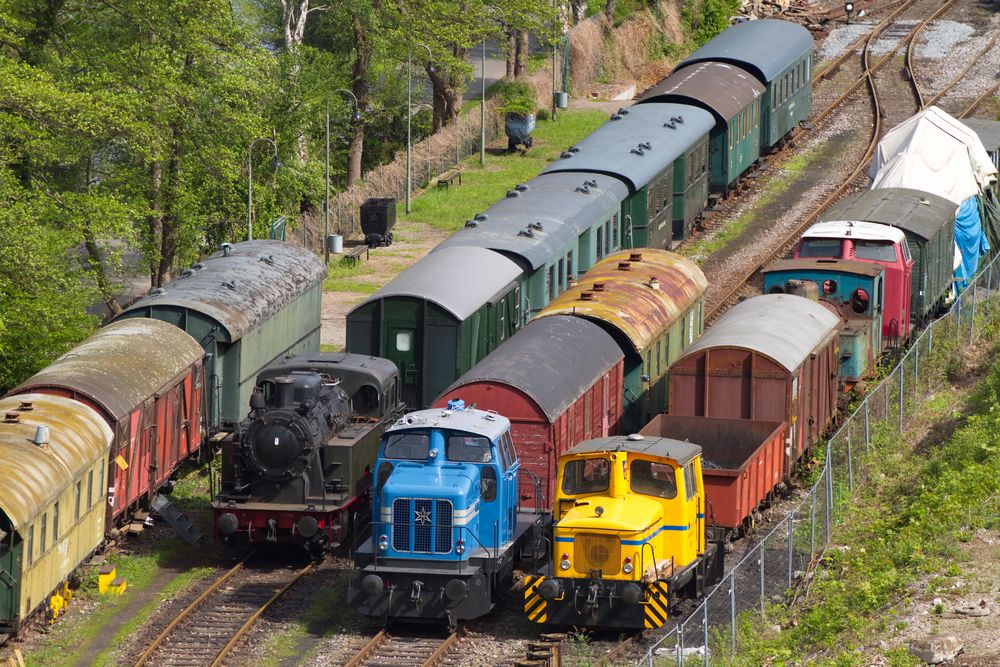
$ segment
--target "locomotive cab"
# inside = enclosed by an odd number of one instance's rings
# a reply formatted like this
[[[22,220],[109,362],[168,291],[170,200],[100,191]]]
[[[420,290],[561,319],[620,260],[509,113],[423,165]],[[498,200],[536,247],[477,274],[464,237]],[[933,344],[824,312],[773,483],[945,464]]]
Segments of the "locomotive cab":
[[[525,581],[525,611],[531,621],[547,624],[629,629],[658,628],[667,620],[669,609],[682,597],[700,597],[707,587],[722,577],[722,545],[707,538],[700,446],[671,439],[634,435],[584,441],[560,457],[550,564]]]
[[[447,410],[433,409],[407,414],[386,431],[380,446],[373,497],[372,535],[357,548],[355,573],[348,591],[349,604],[365,616],[413,620],[458,620],[478,617],[493,608],[497,594],[510,584],[514,558],[541,525],[539,513],[519,512],[518,479],[521,464],[512,445],[509,420],[495,413],[465,408],[461,400],[452,400]]]

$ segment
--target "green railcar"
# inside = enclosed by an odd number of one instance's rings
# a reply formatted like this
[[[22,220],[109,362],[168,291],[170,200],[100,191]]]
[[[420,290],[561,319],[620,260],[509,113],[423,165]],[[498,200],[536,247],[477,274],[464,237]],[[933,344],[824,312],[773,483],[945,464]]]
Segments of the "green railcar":
[[[233,244],[187,269],[163,288],[156,289],[120,314],[116,319],[146,317],[166,321],[186,331],[205,349],[206,402],[205,420],[211,432],[237,424],[246,414],[257,376],[264,368],[286,355],[319,350],[323,283],[326,273],[324,262],[311,252],[281,241],[256,240]]]
[[[710,112],[716,121],[709,137],[709,191],[727,194],[739,178],[760,156],[761,144],[761,102],[765,87],[746,71],[733,65],[713,61],[697,63],[676,71],[651,89],[640,98],[639,103],[668,102],[693,105]]]
[[[760,141],[763,149],[770,149],[788,135],[796,125],[810,113],[812,106],[811,64],[814,41],[808,30],[795,22],[774,19],[763,19],[739,23],[722,32],[679,64],[676,72],[700,63],[719,62],[734,65],[752,74],[765,88],[761,102]]]
[[[411,409],[425,408],[447,387],[516,331],[521,323],[521,268],[511,260],[493,251],[476,247],[449,247],[433,252],[403,272],[351,311],[347,317],[347,351],[386,358],[394,362],[399,370],[403,402]]]
[[[708,194],[708,136],[716,122],[708,111],[684,104],[649,103],[618,110],[607,122],[586,138],[563,153],[560,159],[546,167],[544,174],[560,172],[589,173],[611,176],[625,184],[629,190],[621,202],[621,229],[620,248],[668,248],[672,242],[687,238],[694,222],[705,208]]]

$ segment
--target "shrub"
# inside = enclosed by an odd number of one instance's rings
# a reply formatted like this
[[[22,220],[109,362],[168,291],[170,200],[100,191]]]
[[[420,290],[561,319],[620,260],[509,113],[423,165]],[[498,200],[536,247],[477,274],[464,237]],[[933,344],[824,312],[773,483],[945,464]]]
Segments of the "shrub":
[[[500,102],[499,111],[503,113],[511,113],[523,115],[528,115],[536,113],[535,91],[528,83],[521,81],[504,81],[499,84],[494,91]]]

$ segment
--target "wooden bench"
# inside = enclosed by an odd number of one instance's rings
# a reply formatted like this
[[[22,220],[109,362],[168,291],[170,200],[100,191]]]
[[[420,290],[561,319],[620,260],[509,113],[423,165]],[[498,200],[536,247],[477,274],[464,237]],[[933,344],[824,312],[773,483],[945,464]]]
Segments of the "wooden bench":
[[[359,260],[363,254],[365,257],[366,261],[370,259],[369,250],[370,250],[368,244],[362,244],[354,246],[348,250],[345,251],[343,258],[344,259],[350,260],[355,263]]]
[[[444,186],[446,188],[450,187],[453,181],[457,180],[460,186],[462,183],[462,171],[458,168],[453,168],[438,176],[437,181],[438,187]]]

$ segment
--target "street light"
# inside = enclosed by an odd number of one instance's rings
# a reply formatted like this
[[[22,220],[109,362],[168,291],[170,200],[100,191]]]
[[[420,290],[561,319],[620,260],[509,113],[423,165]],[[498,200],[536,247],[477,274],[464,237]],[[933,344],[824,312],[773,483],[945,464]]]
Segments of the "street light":
[[[275,142],[269,138],[263,137],[252,140],[248,149],[248,240],[253,240],[252,231],[253,203],[252,197],[253,189],[252,166],[252,152],[255,145],[259,142],[263,141],[271,144],[274,154],[272,165],[275,171],[282,165],[278,157],[278,150]]]
[[[854,2],[845,2],[844,7],[848,24],[850,24],[852,14],[854,10]]]
[[[326,116],[325,129],[326,133],[325,172],[325,197],[324,220],[325,231],[323,241],[325,252],[325,259],[328,264],[330,254],[329,245],[329,230],[330,178],[330,125],[329,102],[327,100],[326,109]],[[355,124],[361,122],[361,115],[359,109],[359,103],[355,94],[349,90],[341,88],[334,91],[336,93],[344,93],[352,98],[354,105],[354,110],[351,116],[351,123]]]
[[[485,80],[486,72],[486,36],[485,33],[482,42],[482,59],[481,88],[481,133],[480,156],[480,162],[481,166],[485,164],[485,143],[486,139],[485,134],[485,104],[486,84]],[[502,13],[500,9],[493,5],[485,5],[484,9],[491,9],[497,14]]]
[[[406,165],[406,181],[405,212],[410,214],[411,210],[411,136],[412,84],[411,70],[412,62],[412,52],[414,48],[421,47],[427,51],[428,55],[428,60],[427,71],[432,74],[435,70],[433,65],[432,54],[429,47],[421,43],[417,43],[410,47],[408,52],[407,67],[407,142]]]

